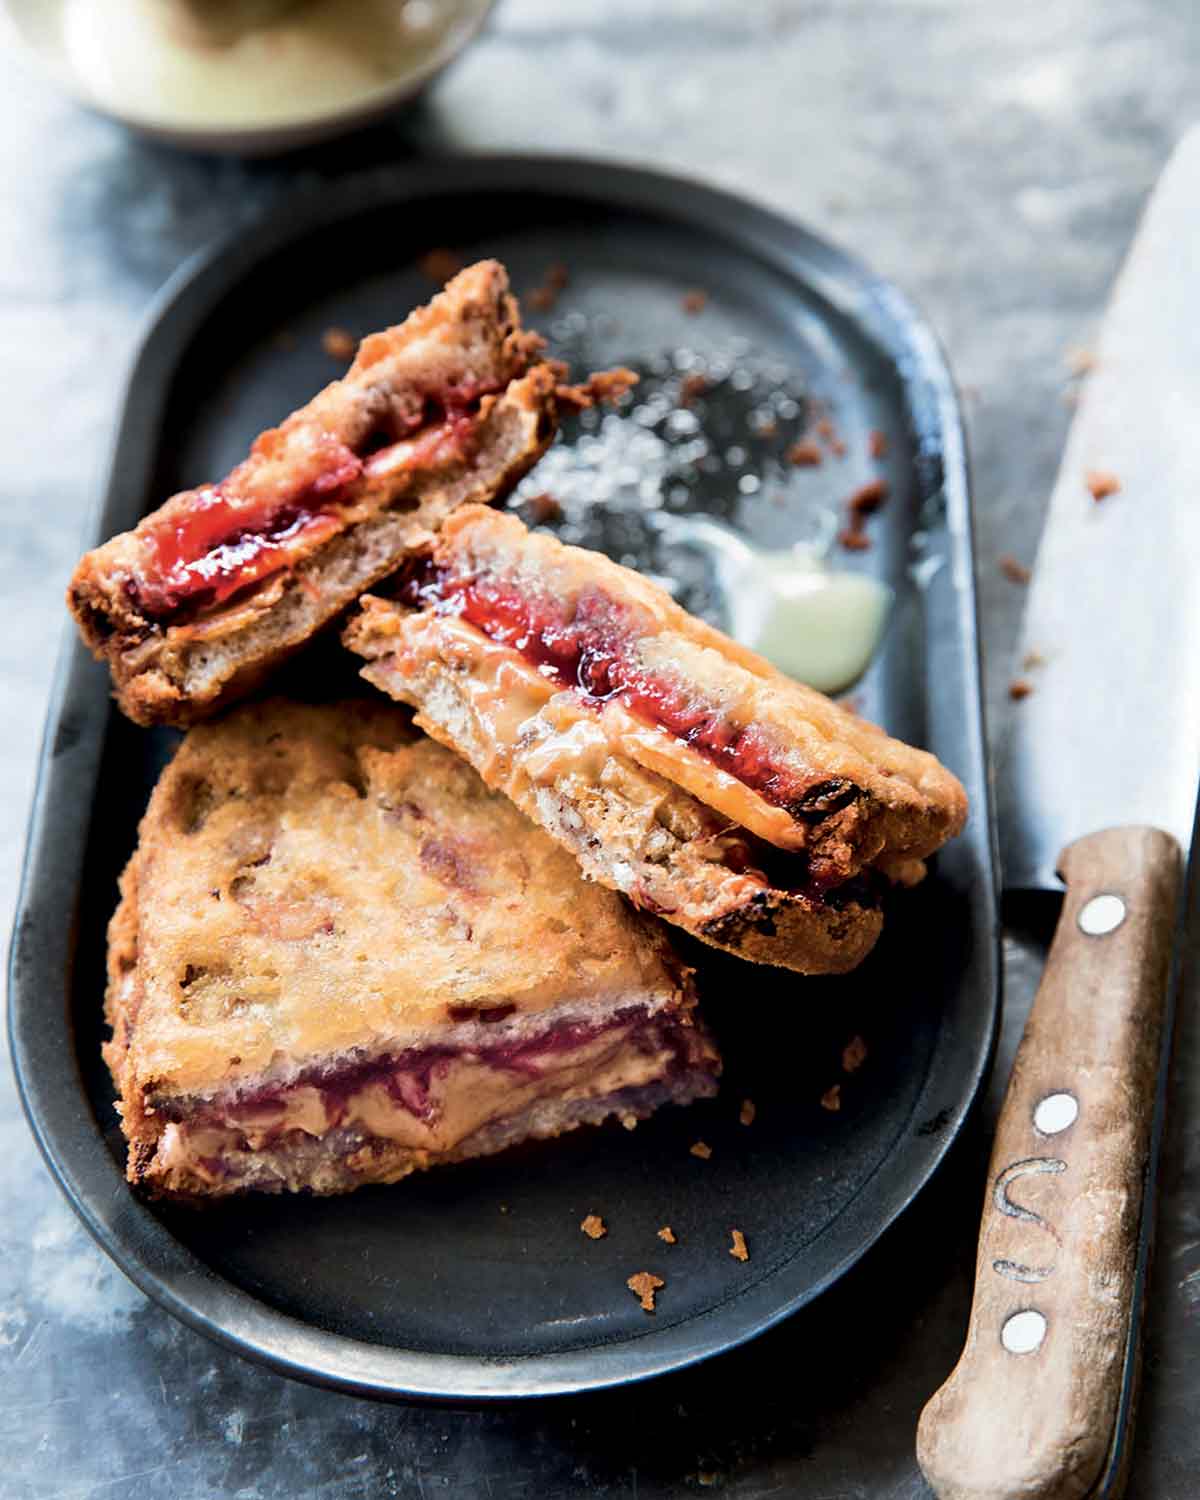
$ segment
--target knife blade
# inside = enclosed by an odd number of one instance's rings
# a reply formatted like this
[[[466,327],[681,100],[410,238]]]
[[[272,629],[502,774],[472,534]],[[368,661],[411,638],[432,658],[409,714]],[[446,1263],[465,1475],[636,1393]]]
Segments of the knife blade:
[[[1193,583],[1200,555],[1200,128],[1180,143],[1151,198],[1115,289],[1053,491],[1029,595],[1019,657],[1031,691],[1017,704],[1000,780],[1005,886],[1064,892],[1063,907],[997,1125],[984,1203],[973,1300],[963,1357],[922,1413],[916,1446],[921,1467],[940,1500],[1064,1500],[1119,1491],[1116,1432],[1130,1405],[1139,1233],[1156,1111],[1168,1053],[1172,959],[1179,919],[1183,858],[1190,846],[1200,774],[1200,591]]]

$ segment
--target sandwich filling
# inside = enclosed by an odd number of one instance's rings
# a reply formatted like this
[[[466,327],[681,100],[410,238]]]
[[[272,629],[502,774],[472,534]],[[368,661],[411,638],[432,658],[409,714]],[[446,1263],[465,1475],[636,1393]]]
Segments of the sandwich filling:
[[[626,1006],[604,1020],[565,1021],[536,1033],[459,1047],[444,1043],[306,1068],[287,1081],[255,1081],[206,1099],[169,1096],[146,1099],[147,1112],[165,1122],[158,1140],[153,1171],[166,1174],[179,1186],[193,1179],[212,1191],[235,1187],[248,1170],[261,1179],[264,1161],[285,1180],[289,1158],[302,1157],[320,1143],[348,1175],[359,1171],[376,1178],[378,1152],[395,1146],[415,1155],[408,1168],[454,1152],[484,1132],[526,1114],[542,1100],[564,1107],[583,1101],[612,1101],[612,1112],[621,1112],[625,1100],[636,1114],[637,1095],[654,1085],[669,1086],[676,1097],[696,1098],[714,1093],[719,1065],[715,1051],[683,1013]]]
[[[585,587],[569,606],[561,599],[520,588],[512,579],[466,572],[428,556],[413,560],[406,569],[398,596],[408,605],[467,620],[491,640],[514,649],[545,678],[594,708],[617,701],[641,722],[661,728],[799,822],[822,817],[854,801],[859,789],[843,778],[805,776],[782,762],[764,725],[743,722],[706,695],[701,684],[673,681],[647,657],[635,612],[596,586]]]
[[[362,436],[349,446],[328,433],[318,434],[295,463],[286,485],[248,502],[238,495],[238,471],[221,483],[193,491],[186,510],[164,515],[147,526],[141,565],[126,584],[131,601],[146,620],[164,626],[197,611],[223,604],[238,593],[295,564],[369,510],[396,502],[413,475],[470,462],[476,450],[482,399],[502,388],[498,384],[460,383],[423,396],[411,412],[390,408],[384,420],[364,421]]]

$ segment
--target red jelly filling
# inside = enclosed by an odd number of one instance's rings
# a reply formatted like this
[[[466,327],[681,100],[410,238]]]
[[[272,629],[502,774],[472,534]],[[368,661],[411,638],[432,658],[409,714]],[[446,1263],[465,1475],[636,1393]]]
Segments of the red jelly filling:
[[[333,507],[360,478],[374,479],[470,459],[475,435],[480,398],[497,387],[475,382],[447,388],[439,397],[427,397],[422,412],[405,425],[390,421],[366,436],[355,451],[329,437],[321,440],[311,460],[311,471],[290,494],[277,495],[254,506],[237,505],[227,496],[225,483],[195,490],[184,515],[150,529],[150,562],[129,590],[146,617],[165,621],[186,607],[201,608],[222,604],[233,595],[288,565],[300,549],[321,543],[339,531],[343,522]]]
[[[814,782],[779,764],[759,725],[738,726],[720,709],[686,687],[665,681],[646,668],[636,652],[636,623],[622,606],[598,588],[582,591],[569,618],[559,599],[522,593],[507,579],[458,575],[426,558],[411,564],[400,587],[400,598],[415,608],[428,607],[464,618],[495,642],[510,646],[546,676],[595,705],[617,699],[643,722],[660,726],[774,805],[797,818],[819,818],[846,805],[857,794],[854,785],[838,777]]]

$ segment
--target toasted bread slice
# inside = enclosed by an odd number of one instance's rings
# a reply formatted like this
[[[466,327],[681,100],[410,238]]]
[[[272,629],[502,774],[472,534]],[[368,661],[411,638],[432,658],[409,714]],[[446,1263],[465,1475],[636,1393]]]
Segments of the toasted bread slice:
[[[190,733],[153,793],[110,931],[107,1060],[118,1089],[131,1181],[159,1193],[206,1197],[253,1189],[340,1192],[616,1115],[628,1119],[714,1092],[720,1060],[695,1016],[691,979],[661,931],[605,889],[583,882],[572,859],[457,757],[411,730],[407,714],[382,701],[315,707],[273,702],[245,707]]]
[[[563,367],[542,360],[540,337],[523,329],[503,266],[486,260],[465,270],[402,324],[364,339],[347,374],[254,443],[250,456],[221,482],[176,494],[137,526],[84,556],[69,585],[68,602],[88,646],[110,667],[120,708],[138,723],[189,725],[257,686],[271,670],[433,533],[457,505],[501,499],[537,460],[555,435],[560,406],[587,403],[593,387],[563,387]],[[624,387],[624,371],[600,387],[606,394]]]
[[[886,881],[912,883],[924,873],[924,860],[964,824],[967,800],[957,779],[926,751],[902,744],[686,613],[656,585],[605,558],[527,531],[515,517],[467,507],[450,520],[433,549],[410,564],[392,599],[366,599],[344,639],[369,662],[362,675],[391,696],[416,706],[424,729],[467,757],[481,774],[575,853],[586,873],[717,946],[806,973],[840,972],[860,962],[882,929],[877,894]]]

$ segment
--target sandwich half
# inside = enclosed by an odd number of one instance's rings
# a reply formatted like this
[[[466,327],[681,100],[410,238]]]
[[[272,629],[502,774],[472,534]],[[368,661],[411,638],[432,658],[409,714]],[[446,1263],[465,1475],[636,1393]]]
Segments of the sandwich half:
[[[597,386],[565,387],[563,366],[542,359],[542,339],[523,329],[503,266],[487,260],[466,269],[404,323],[364,339],[347,374],[254,443],[249,457],[221,481],[176,494],[137,526],[84,556],[71,579],[67,599],[86,643],[110,668],[122,711],[139,723],[187,726],[256,686],[272,668],[397,564],[417,541],[427,538],[457,505],[502,498],[543,453],[556,432],[559,410],[624,388],[626,371],[597,378]]]
[[[277,702],[249,705],[188,735],[152,795],[110,929],[106,1014],[113,1035],[105,1050],[128,1143],[128,1179],[158,1194],[205,1198],[250,1190],[337,1193],[618,1116],[628,1125],[666,1102],[684,1103],[715,1093],[720,1060],[695,1013],[691,978],[660,929],[607,890],[583,881],[572,858],[454,755],[411,730],[408,714],[382,701],[315,707]]]
[[[899,742],[685,612],[657,585],[604,557],[528,531],[515,517],[470,506],[451,517],[434,546],[409,561],[387,599],[368,597],[346,629],[345,642],[368,661],[362,676],[392,697],[417,707],[420,726],[452,748],[576,856],[585,874],[717,947],[805,973],[845,972],[862,960],[881,931],[880,889],[921,879],[926,858],[963,826],[967,802],[959,781],[930,754]]]

